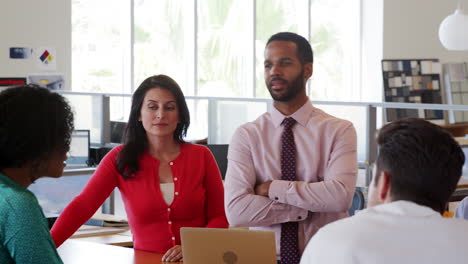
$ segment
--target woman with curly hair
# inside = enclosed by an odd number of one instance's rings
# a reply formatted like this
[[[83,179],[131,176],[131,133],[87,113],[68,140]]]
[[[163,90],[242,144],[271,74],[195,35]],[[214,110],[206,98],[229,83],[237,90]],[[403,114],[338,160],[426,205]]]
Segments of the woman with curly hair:
[[[4,264],[15,263],[31,263],[46,264],[62,263],[50,234],[47,221],[35,196],[26,188],[40,177],[60,177],[64,169],[72,131],[74,127],[72,110],[64,97],[47,89],[32,85],[27,85],[6,89],[0,93],[0,263]]]

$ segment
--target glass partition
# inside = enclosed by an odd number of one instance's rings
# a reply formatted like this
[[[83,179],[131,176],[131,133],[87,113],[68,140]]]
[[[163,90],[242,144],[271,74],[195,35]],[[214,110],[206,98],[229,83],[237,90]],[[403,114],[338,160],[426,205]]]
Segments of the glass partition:
[[[215,100],[209,114],[211,123],[210,125],[209,144],[229,144],[232,136],[236,129],[241,125],[254,120],[267,111],[267,102],[245,101]]]
[[[232,136],[236,129],[241,125],[254,120],[267,111],[272,106],[270,99],[202,97],[195,97],[187,96],[186,98],[191,118],[191,124],[186,137],[187,142],[208,139],[209,144],[229,144]],[[358,183],[362,186],[367,186],[370,181],[369,163],[373,161],[377,153],[377,149],[374,138],[377,131],[385,121],[383,110],[388,108],[407,109],[437,109],[446,112],[451,111],[463,113],[468,113],[468,106],[455,105],[383,103],[335,102],[313,101],[314,106],[332,115],[352,122],[356,129],[358,142],[358,161],[360,165]],[[91,141],[95,143],[102,139],[107,139],[101,134],[111,130],[103,127],[113,122],[121,123],[127,121],[130,109],[131,99],[130,95],[79,94],[64,92],[75,112],[76,129],[91,129]],[[82,189],[91,175],[77,175],[67,172],[65,177],[58,179],[40,179],[29,188],[36,194],[45,211],[49,213],[59,213]],[[119,192],[114,192],[113,196],[105,202],[106,212],[115,213],[121,216],[126,216]],[[465,149],[468,144],[468,125],[458,124],[444,125],[450,132],[454,132]],[[464,176],[467,177],[466,168],[464,168]]]
[[[207,139],[210,144],[229,144],[231,138],[237,127],[247,122],[253,121],[271,107],[271,99],[203,97],[186,96],[187,104],[190,112],[191,122],[186,138],[187,142]],[[384,109],[394,108],[399,109],[438,109],[444,111],[446,115],[448,111],[459,113],[468,113],[468,106],[454,105],[424,104],[381,103],[337,102],[313,101],[314,106],[334,116],[351,121],[356,129],[358,140],[358,161],[365,162],[369,157],[369,148],[376,146],[368,143],[373,141],[373,137],[377,129],[386,121],[382,114]],[[100,141],[110,139],[110,135],[103,136],[103,133],[111,133],[111,129],[105,127],[110,125],[110,121],[126,122],[130,111],[131,99],[130,95],[123,95],[113,94],[109,95],[99,94],[89,94],[67,92],[63,93],[69,100],[75,112],[75,129],[91,129],[91,143],[110,143]],[[373,111],[374,115],[369,115],[369,109]],[[459,127],[464,125],[449,125]]]
[[[192,141],[203,140],[208,138],[208,131],[209,127],[208,114],[208,100],[204,99],[187,99],[187,105],[189,109],[190,116],[191,122],[189,128],[187,132],[186,141]]]
[[[44,212],[50,214],[60,214],[66,206],[80,193],[90,178],[91,174],[87,175],[81,175],[69,176],[58,178],[41,178],[27,188],[34,193],[38,200]]]
[[[357,137],[358,161],[366,161],[366,140],[367,135],[366,128],[367,130],[366,108],[361,106],[353,106],[331,105],[317,105],[315,106],[334,116],[343,119],[348,120],[352,122],[355,128],[357,133]]]

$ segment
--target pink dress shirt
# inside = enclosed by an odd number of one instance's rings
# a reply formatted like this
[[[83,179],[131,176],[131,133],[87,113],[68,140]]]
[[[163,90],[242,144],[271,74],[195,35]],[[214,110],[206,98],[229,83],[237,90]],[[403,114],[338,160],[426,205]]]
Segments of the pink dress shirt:
[[[297,122],[293,130],[297,150],[296,175],[297,181],[282,181],[280,164],[281,146],[280,138],[283,131],[281,124],[285,116],[274,107],[254,121],[243,125],[237,129],[231,140],[228,153],[228,166],[225,184],[225,208],[230,226],[246,226],[252,229],[275,231],[277,255],[280,251],[281,223],[292,221],[299,221],[299,248],[302,253],[310,238],[323,226],[333,221],[346,217],[355,189],[357,173],[357,139],[355,130],[351,122],[334,117],[315,107],[309,101],[291,115]],[[255,185],[272,180],[269,191],[269,197],[255,195],[254,190]]]

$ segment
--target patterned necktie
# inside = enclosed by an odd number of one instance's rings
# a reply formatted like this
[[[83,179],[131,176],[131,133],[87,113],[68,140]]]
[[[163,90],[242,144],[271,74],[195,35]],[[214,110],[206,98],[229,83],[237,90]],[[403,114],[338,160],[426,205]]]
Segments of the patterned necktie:
[[[291,129],[296,122],[293,118],[289,117],[283,120],[284,129],[281,138],[282,147],[281,156],[281,164],[282,180],[292,181],[296,181],[296,149],[294,141],[294,136]],[[298,222],[287,222],[281,224],[281,241],[280,245],[281,249],[281,264],[298,264],[300,260],[298,245]]]

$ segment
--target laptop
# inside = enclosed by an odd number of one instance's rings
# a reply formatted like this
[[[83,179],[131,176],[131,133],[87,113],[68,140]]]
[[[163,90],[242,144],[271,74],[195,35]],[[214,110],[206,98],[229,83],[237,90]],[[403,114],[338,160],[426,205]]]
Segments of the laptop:
[[[181,230],[181,235],[183,259],[185,264],[247,264],[252,263],[273,264],[277,264],[276,253],[275,236],[274,232],[266,231],[259,231],[240,229],[195,228],[183,227]]]
[[[90,130],[73,130],[71,137],[70,148],[68,154],[68,158],[66,161],[66,169],[74,169],[85,168],[89,167],[90,163]]]

